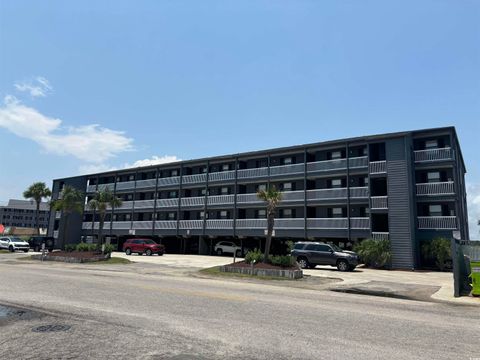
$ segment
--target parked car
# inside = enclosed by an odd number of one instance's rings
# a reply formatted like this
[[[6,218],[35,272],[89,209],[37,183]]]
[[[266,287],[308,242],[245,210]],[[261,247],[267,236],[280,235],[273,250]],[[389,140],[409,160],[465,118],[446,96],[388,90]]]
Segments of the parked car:
[[[30,251],[29,250],[29,246],[28,242],[25,241],[18,237],[10,236],[6,236],[8,237],[0,237],[0,249],[6,249],[12,252],[19,250],[26,252]]]
[[[217,254],[218,255],[222,255],[225,253],[234,254],[238,257],[242,256],[242,251],[241,247],[237,246],[235,243],[227,241],[223,241],[219,242],[215,245],[214,250]]]
[[[344,250],[333,244],[328,244],[320,242],[296,242],[290,254],[295,257],[301,268],[313,268],[317,265],[327,265],[336,266],[339,271],[352,271],[359,264],[359,257],[355,252]]]
[[[138,255],[146,254],[146,255],[150,256],[155,253],[161,256],[165,253],[165,246],[161,244],[157,244],[154,240],[148,239],[133,238],[131,239],[127,239],[123,245],[123,250],[127,256],[133,253],[138,253]]]
[[[42,247],[42,244],[45,244],[45,249],[49,251],[50,252],[52,252],[54,248],[54,239],[53,237],[43,236],[33,236],[28,239],[29,246],[36,252],[41,251]]]

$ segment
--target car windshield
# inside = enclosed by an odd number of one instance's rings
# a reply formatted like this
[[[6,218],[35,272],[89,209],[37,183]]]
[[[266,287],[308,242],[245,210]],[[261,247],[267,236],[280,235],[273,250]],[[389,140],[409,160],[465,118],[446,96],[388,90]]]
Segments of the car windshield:
[[[334,244],[330,244],[330,245],[333,249],[334,251],[341,252],[344,250],[342,249],[336,245]]]
[[[14,237],[10,239],[12,240],[10,241],[18,243],[19,242],[24,242],[21,238],[15,237]]]
[[[145,240],[145,244],[157,244],[152,240],[147,240],[149,239]]]

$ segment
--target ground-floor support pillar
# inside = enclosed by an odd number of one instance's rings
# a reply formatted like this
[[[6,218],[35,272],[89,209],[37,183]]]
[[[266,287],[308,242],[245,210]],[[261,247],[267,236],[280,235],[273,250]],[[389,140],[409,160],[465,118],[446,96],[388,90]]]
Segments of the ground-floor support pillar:
[[[199,254],[202,255],[208,255],[210,254],[210,250],[212,239],[204,238],[206,237],[201,236],[199,239]]]

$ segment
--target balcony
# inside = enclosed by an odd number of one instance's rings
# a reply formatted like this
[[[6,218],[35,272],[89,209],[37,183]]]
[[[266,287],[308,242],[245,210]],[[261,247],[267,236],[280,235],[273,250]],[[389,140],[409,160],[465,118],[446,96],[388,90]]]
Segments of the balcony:
[[[92,222],[83,222],[82,224],[82,228],[83,230],[87,230],[92,229]]]
[[[153,221],[133,221],[132,228],[132,229],[141,230],[151,230],[153,226]]]
[[[205,197],[203,196],[199,196],[201,197],[189,197],[181,198],[181,206],[184,207],[195,207],[204,206],[205,202]]]
[[[179,223],[179,228],[182,229],[190,230],[191,229],[202,229],[203,227],[203,220],[180,220]]]
[[[234,221],[233,219],[209,219],[207,220],[206,221],[206,229],[233,229],[233,225]]]
[[[371,236],[373,240],[378,240],[376,241],[383,240],[389,240],[389,232],[372,232],[372,236]]]
[[[303,190],[299,190],[297,191],[287,191],[282,193],[282,202],[297,201],[304,201],[304,196],[305,194]]]
[[[447,195],[455,195],[454,181],[449,181],[447,182],[425,183],[416,184],[416,195],[426,196]]]
[[[88,185],[86,189],[87,194],[88,193],[92,193],[96,192],[96,185]]]
[[[115,210],[131,210],[133,209],[134,201],[123,201],[121,205],[121,206],[115,208]],[[107,209],[111,209],[111,207],[109,206],[107,206]]]
[[[263,201],[259,199],[255,193],[250,193],[252,194],[237,194],[237,204],[252,203],[262,203]]]
[[[178,229],[177,228],[177,221],[175,220],[158,220],[160,221],[155,221],[155,229],[174,230]]]
[[[207,199],[207,204],[210,205],[215,205],[232,204],[234,203],[234,199],[235,195],[219,195],[215,196],[208,196]]]
[[[155,202],[156,201],[152,199],[150,200],[136,200],[134,203],[134,209],[153,209]]]
[[[453,160],[453,154],[454,156],[453,150],[449,147],[441,148],[424,150],[420,150],[414,151],[415,162],[420,162],[443,161]]]
[[[367,156],[361,156],[363,157],[349,158],[349,169],[365,168],[369,166],[369,164]]]
[[[348,229],[348,218],[308,218],[307,221],[307,228],[310,229]]]
[[[456,216],[418,216],[418,228],[421,229],[446,230],[453,230],[457,229]]]
[[[311,162],[307,163],[307,172],[309,173],[314,172],[318,172],[334,170],[342,170],[347,168],[347,159],[343,159],[327,160],[323,161]]]
[[[158,187],[165,186],[172,186],[179,185],[180,181],[180,177],[179,176],[176,176],[172,177],[158,178],[158,182],[157,185]]]
[[[382,161],[378,161],[370,162],[369,167],[370,174],[374,174],[372,175],[379,174],[385,174],[387,171],[386,165],[386,161],[384,160]]]
[[[128,181],[124,182],[117,182],[116,185],[116,191],[127,190],[134,189],[135,187],[135,181]],[[100,185],[99,186],[100,188]]]
[[[130,230],[131,228],[131,221],[115,221],[113,222],[112,223],[112,229],[115,230]]]
[[[260,177],[264,177],[268,176],[268,167],[260,167],[262,168],[242,169],[238,170],[237,173],[237,177],[238,179],[242,179]]]
[[[111,191],[114,191],[115,185],[115,183],[109,183],[107,184],[98,184],[98,191],[102,191],[107,189]],[[97,190],[92,191],[94,192]],[[92,186],[94,186],[93,184]]]
[[[136,183],[136,187],[137,189],[142,188],[155,188],[156,184],[156,179],[148,179],[146,180],[137,180]]]
[[[206,182],[207,176],[206,172],[202,174],[186,175],[185,174],[182,178],[182,184],[187,184],[202,183]]]
[[[225,181],[234,180],[235,178],[235,171],[233,170],[229,171],[219,172],[208,173],[208,178],[209,182],[221,181]]]
[[[278,166],[271,166],[270,169],[270,176],[290,175],[293,174],[303,174],[305,170],[305,166],[303,162],[299,164],[284,165]]]
[[[368,187],[350,187],[350,198],[358,199],[359,198],[368,198],[369,194],[369,192]]]
[[[274,229],[304,229],[305,223],[304,218],[279,218],[275,220],[274,225]],[[267,230],[267,219],[236,219],[236,229],[260,229]]]
[[[307,200],[316,200],[339,199],[346,199],[347,197],[347,188],[333,188],[329,189],[319,189],[307,190],[306,194]]]
[[[368,217],[351,217],[350,220],[350,228],[353,229],[362,229],[360,230],[370,229],[370,218]]]
[[[383,210],[388,209],[388,196],[372,196],[371,199],[371,209],[374,210]]]
[[[171,198],[167,199],[160,199],[156,200],[156,206],[157,208],[168,207],[178,207],[178,198]]]

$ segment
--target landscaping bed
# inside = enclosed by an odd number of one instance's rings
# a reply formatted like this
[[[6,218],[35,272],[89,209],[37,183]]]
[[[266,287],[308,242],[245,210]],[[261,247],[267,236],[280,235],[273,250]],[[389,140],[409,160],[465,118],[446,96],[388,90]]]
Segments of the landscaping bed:
[[[70,252],[62,251],[47,253],[43,258],[43,260],[50,261],[57,261],[71,263],[82,263],[91,262],[104,261],[110,259],[111,253],[102,254],[96,251],[74,251]],[[43,255],[32,255],[31,259],[41,260]]]
[[[293,279],[299,279],[303,277],[303,272],[298,266],[294,266],[284,267],[262,262],[257,263],[253,264],[248,264],[244,261],[240,261],[238,262],[222,266],[218,269],[222,272],[234,273],[238,273],[248,275],[268,277],[277,277]]]

